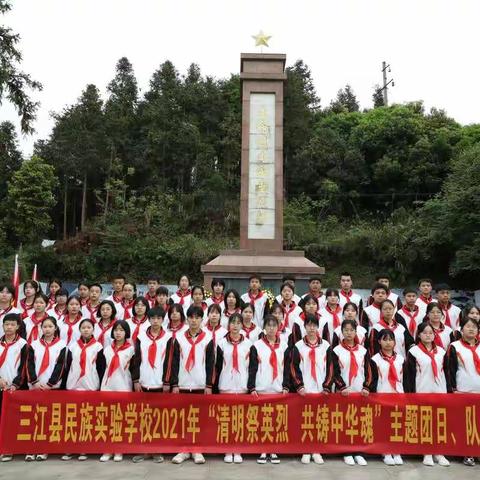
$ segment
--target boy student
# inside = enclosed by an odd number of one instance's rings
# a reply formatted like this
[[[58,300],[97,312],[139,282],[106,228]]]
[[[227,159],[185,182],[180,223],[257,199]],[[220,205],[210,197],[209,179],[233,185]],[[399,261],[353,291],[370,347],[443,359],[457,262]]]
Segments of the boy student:
[[[398,310],[396,316],[398,321],[399,317],[403,318],[405,324],[409,331],[410,335],[414,338],[416,337],[417,328],[423,321],[424,316],[420,315],[420,308],[416,305],[417,295],[416,289],[412,288],[407,288],[403,290],[403,295],[405,303],[402,308]]]
[[[179,333],[168,341],[166,353],[166,358],[172,357],[170,375],[164,375],[163,386],[171,388],[172,393],[204,394],[212,392],[211,385],[206,385],[207,374],[212,375],[213,364],[207,362],[207,347],[214,349],[210,331],[202,330],[201,325],[203,317],[203,311],[201,307],[190,306],[187,311],[188,329]],[[179,452],[172,460],[172,464],[181,464],[192,456],[194,463],[199,464],[205,463],[205,457],[200,453]]]
[[[426,310],[427,306],[432,302],[436,302],[431,293],[433,289],[433,284],[431,279],[427,278],[424,278],[419,280],[418,284],[418,288],[420,293],[416,301],[416,305],[420,308],[420,314],[424,317]]]
[[[146,298],[149,303],[149,307],[152,308],[155,306],[156,302],[156,292],[160,285],[160,278],[158,275],[152,274],[148,276],[147,281],[148,292],[143,296]]]
[[[83,318],[89,318],[96,323],[97,317],[97,313],[99,306],[101,302],[101,297],[103,290],[102,286],[97,283],[92,283],[89,287],[89,300],[83,305],[81,310]]]
[[[212,304],[219,304],[223,310],[224,295],[225,287],[225,283],[223,279],[213,278],[211,285],[212,292],[213,292],[211,297],[206,299],[206,303],[208,307]]]
[[[444,314],[445,320],[445,325],[449,326],[454,332],[460,330],[461,314],[461,309],[455,305],[451,304],[450,286],[444,283],[436,285],[435,289],[437,293],[437,301]]]
[[[360,323],[367,331],[374,325],[380,321],[381,315],[381,304],[387,299],[388,295],[388,288],[385,284],[381,283],[376,283],[371,291],[371,297],[373,300],[363,311]]]
[[[113,301],[117,309],[122,306],[123,296],[123,288],[126,281],[126,277],[122,274],[118,273],[118,274],[113,275],[111,280],[113,292],[107,299]]]
[[[302,296],[302,300],[308,295],[314,297],[317,302],[318,306],[317,312],[324,307],[326,303],[326,298],[323,293],[322,288],[321,278],[316,276],[309,279],[309,291]]]
[[[287,275],[282,278],[282,285],[286,284],[286,283],[290,284],[294,292],[295,290],[295,277],[290,275]],[[301,299],[298,295],[294,293],[292,300],[294,301],[296,305],[298,305]],[[282,296],[280,291],[280,294],[276,296],[276,301],[279,303],[283,302],[282,301]]]
[[[402,307],[402,303],[400,299],[397,294],[396,294],[390,290],[390,277],[385,274],[380,274],[382,275],[377,275],[375,279],[376,283],[380,283],[386,286],[387,292],[387,298],[394,303],[396,311]],[[374,300],[372,294],[369,298],[368,303],[370,306]]]
[[[3,334],[3,328],[2,323],[4,318],[6,314],[11,313],[20,313],[20,310],[12,306],[12,301],[15,294],[14,286],[8,283],[4,283],[0,285],[0,338]]]
[[[343,272],[340,277],[340,292],[339,303],[342,309],[343,309],[346,303],[353,303],[357,305],[360,319],[363,311],[363,301],[361,296],[353,291],[352,288],[353,282],[351,273],[347,272]]]
[[[241,300],[245,303],[250,303],[254,308],[254,314],[253,321],[257,326],[261,327],[263,324],[263,320],[265,312],[265,306],[268,298],[265,292],[261,290],[262,282],[260,275],[256,274],[250,276],[249,281],[249,287],[248,291],[241,296]]]
[[[47,310],[47,314],[55,318],[60,325],[62,323],[67,312],[66,304],[69,296],[68,291],[62,287],[55,294],[55,300],[56,300],[54,305],[51,309]]]
[[[164,323],[167,322],[168,324],[168,314],[169,308],[171,304],[169,298],[169,292],[167,287],[163,286],[159,286],[156,290],[155,295],[155,306],[160,307],[164,310],[165,314]]]

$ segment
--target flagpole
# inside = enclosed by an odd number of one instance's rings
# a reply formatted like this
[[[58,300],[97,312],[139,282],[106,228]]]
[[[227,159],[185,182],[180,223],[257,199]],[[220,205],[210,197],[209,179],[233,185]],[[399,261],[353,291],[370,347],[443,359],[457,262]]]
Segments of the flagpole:
[[[12,278],[12,283],[15,292],[13,300],[13,306],[16,307],[18,303],[19,289],[20,280],[19,275],[19,266],[18,259],[19,255],[17,254],[16,253],[15,258],[14,270]]]

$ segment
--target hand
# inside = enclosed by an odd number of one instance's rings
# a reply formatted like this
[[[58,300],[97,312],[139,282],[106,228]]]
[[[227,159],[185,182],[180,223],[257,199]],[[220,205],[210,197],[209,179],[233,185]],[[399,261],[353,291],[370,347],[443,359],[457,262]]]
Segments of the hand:
[[[287,395],[289,392],[289,390],[287,389],[283,389],[282,392],[283,395]]]
[[[51,388],[51,387],[47,385],[49,384],[40,384],[40,389],[43,390],[50,390]]]
[[[137,383],[134,383],[134,391],[137,392],[142,392],[142,387],[140,383],[139,382],[135,382]]]
[[[325,395],[329,395],[331,392],[329,390],[325,389],[323,389],[322,394]]]
[[[350,393],[350,388],[348,387],[346,388],[342,390],[341,389],[341,394],[344,396],[348,396]]]
[[[207,395],[211,395],[212,393],[212,388],[208,387],[206,387],[205,390],[204,394],[205,393]]]
[[[365,397],[369,396],[370,392],[368,389],[364,388],[363,388],[361,392],[361,395]]]
[[[8,390],[11,392],[13,392],[17,390],[18,388],[17,386],[12,384],[9,388]]]
[[[40,382],[36,382],[38,383],[33,384],[31,388],[33,390],[41,390],[41,386]]]
[[[172,393],[177,394],[181,391],[180,390],[178,386],[174,387],[172,387]]]
[[[168,385],[163,385],[163,393],[170,393],[170,386]]]
[[[251,393],[251,395],[255,397],[256,398],[258,398],[258,394],[256,390],[253,390]]]
[[[305,396],[306,394],[305,388],[302,387],[299,391],[298,389],[298,394],[302,395],[300,396]]]
[[[0,389],[3,390],[7,388],[7,382],[5,380],[0,378]]]

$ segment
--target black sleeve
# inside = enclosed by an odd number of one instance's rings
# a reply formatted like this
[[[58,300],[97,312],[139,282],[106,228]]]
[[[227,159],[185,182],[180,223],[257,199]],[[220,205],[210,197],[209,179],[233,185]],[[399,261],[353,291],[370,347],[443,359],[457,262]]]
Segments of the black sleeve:
[[[20,360],[17,372],[17,376],[13,379],[12,384],[19,388],[25,388],[25,384],[27,372],[26,373],[27,367],[27,362],[28,352],[30,348],[26,343],[22,348],[20,354]]]
[[[140,340],[137,338],[135,342],[134,349],[134,353],[130,361],[129,369],[133,383],[138,383],[140,375],[141,350],[140,347]]]
[[[208,344],[206,350],[206,388],[213,388],[213,382],[215,366],[215,353],[216,347],[212,339]]]
[[[249,373],[247,385],[247,388],[250,393],[255,390],[256,382],[256,377],[258,370],[258,353],[255,346],[253,344],[250,349],[249,360]]]
[[[369,318],[367,313],[363,310],[360,322],[361,326],[363,326],[367,332],[367,335],[370,327],[369,322]]]
[[[331,344],[332,348],[334,348],[339,345],[340,341],[338,336],[334,331],[332,338],[332,342]]]
[[[300,367],[300,354],[296,346],[294,346],[291,351],[290,366],[290,371],[292,382],[294,387],[297,391],[304,387],[303,376]]]
[[[409,351],[407,354],[407,359],[404,365],[404,376],[403,380],[405,393],[416,393],[416,359]]]
[[[37,378],[35,362],[35,352],[33,348],[29,347],[28,349],[27,358],[27,381],[33,385],[37,383],[38,382]]]
[[[360,299],[358,307],[358,318],[361,319],[362,319],[363,313],[363,299]]]
[[[287,391],[290,391],[292,384],[290,368],[292,351],[292,348],[287,348],[284,353],[283,372],[283,377],[282,388]]]
[[[166,354],[166,360],[164,363],[164,372],[163,381],[164,385],[169,385],[172,387],[178,387],[178,379],[180,360],[180,349],[178,341],[172,337],[167,341]]]
[[[214,387],[218,388],[218,384],[219,380],[223,367],[224,358],[224,354],[222,348],[217,345],[216,350],[216,360],[212,384]]]
[[[334,383],[336,391],[341,391],[348,387],[347,386],[341,375],[340,361],[336,353],[332,350],[331,355],[332,359],[333,369],[333,382],[331,382],[329,386],[329,390],[331,390],[332,383]]]
[[[365,380],[363,386],[366,389],[370,392],[375,392],[378,379],[378,371],[375,362],[372,361],[370,356],[367,351],[364,360],[364,376]]]
[[[403,306],[402,302],[400,298],[400,296],[398,296],[397,299],[397,310],[400,310]]]
[[[100,385],[101,383],[106,370],[106,360],[102,349],[97,353],[96,362],[96,368],[100,381]]]
[[[370,364],[372,371],[372,380],[371,385],[369,389],[371,393],[373,393],[377,392],[378,386],[378,380],[379,376],[378,371],[378,366],[375,361],[374,362],[370,356]]]
[[[300,340],[302,339],[302,337],[300,325],[294,322],[291,335],[292,337],[293,344],[294,344]]]
[[[65,370],[67,357],[67,347],[64,347],[60,352],[57,358],[56,363],[50,378],[46,385],[53,387],[63,378]]]
[[[323,383],[322,387],[326,390],[331,391],[334,380],[335,380],[334,375],[334,374],[333,351],[331,347],[329,347],[326,354],[326,373],[325,380]]]
[[[330,334],[328,327],[328,322],[326,322],[322,330],[321,337],[321,338],[326,341],[330,344],[331,343]]]
[[[458,359],[456,350],[454,346],[450,345],[445,356],[444,361],[444,369],[447,379],[447,388],[449,388],[449,392],[455,392],[457,389],[457,385],[456,376],[458,369]]]
[[[413,338],[408,329],[409,328],[405,328],[404,336],[405,350],[407,354],[410,349],[415,343]]]
[[[396,322],[401,325],[409,332],[408,327],[404,318],[404,317],[397,312],[394,317]]]
[[[61,389],[66,390],[66,386],[68,377],[69,376],[72,362],[72,354],[69,348],[67,346],[66,357],[66,363],[63,377],[62,382]]]
[[[374,327],[370,332],[368,340],[368,351],[371,357],[372,356],[373,356],[380,351],[380,346],[378,340],[378,332]]]

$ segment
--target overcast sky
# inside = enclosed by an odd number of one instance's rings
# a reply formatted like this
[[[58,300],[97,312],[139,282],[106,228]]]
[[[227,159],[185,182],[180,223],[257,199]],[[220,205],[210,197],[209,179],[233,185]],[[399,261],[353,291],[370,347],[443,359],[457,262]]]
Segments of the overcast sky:
[[[22,68],[44,84],[44,91],[35,95],[41,105],[35,126],[37,134],[19,139],[25,155],[31,154],[34,139],[48,137],[52,127],[50,113],[74,102],[87,83],[95,83],[103,93],[114,74],[115,64],[120,57],[127,56],[133,65],[140,88],[145,91],[152,73],[165,59],[170,59],[182,74],[192,61],[200,65],[202,73],[222,78],[239,71],[240,52],[258,52],[251,37],[261,29],[271,37],[269,53],[286,53],[288,65],[300,58],[310,66],[321,103],[325,107],[345,83],[351,84],[362,107],[370,107],[374,84],[381,83],[381,61],[390,62],[395,85],[388,94],[393,103],[423,99],[427,108],[434,106],[443,108],[461,124],[480,123],[480,88],[479,39],[480,0],[167,0],[13,0],[13,10],[0,20],[21,35],[20,47],[24,57]],[[0,109],[0,120],[10,119],[19,125],[14,110],[4,102]]]

